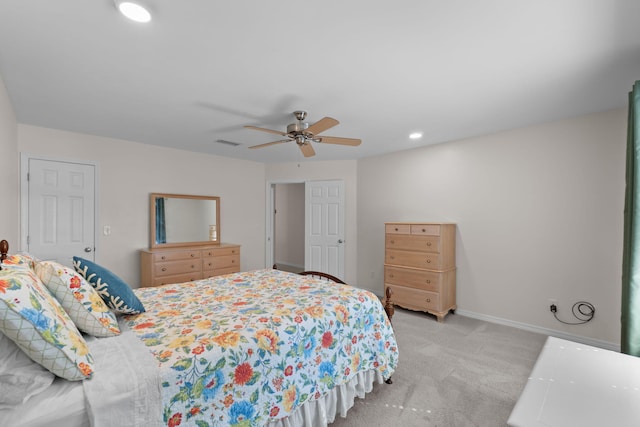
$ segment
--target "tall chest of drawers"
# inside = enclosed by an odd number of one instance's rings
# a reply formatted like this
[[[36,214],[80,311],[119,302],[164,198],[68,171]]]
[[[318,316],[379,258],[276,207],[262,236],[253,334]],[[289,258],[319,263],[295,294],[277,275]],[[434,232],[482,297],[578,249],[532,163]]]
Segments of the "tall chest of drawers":
[[[146,287],[197,280],[214,276],[232,273],[240,271],[240,245],[223,243],[219,245],[205,247],[199,246],[141,250],[141,286]]]
[[[385,224],[385,263],[384,268],[385,294],[389,303],[409,309],[428,312],[436,316],[441,322],[449,312],[456,309],[456,284],[455,241],[456,225],[451,223],[420,223],[390,222]]]

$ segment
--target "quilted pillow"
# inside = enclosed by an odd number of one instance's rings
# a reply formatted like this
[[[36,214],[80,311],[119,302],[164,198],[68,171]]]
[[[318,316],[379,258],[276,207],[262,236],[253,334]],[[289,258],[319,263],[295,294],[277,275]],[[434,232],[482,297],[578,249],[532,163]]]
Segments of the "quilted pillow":
[[[35,271],[45,286],[52,292],[79,330],[97,337],[106,337],[118,335],[120,332],[115,315],[109,309],[95,289],[81,276],[71,268],[65,266],[52,261],[36,262]]]
[[[105,268],[98,265],[91,261],[79,257],[73,256],[73,262],[75,270],[87,280],[98,292],[106,304],[114,311],[118,313],[129,314],[137,314],[145,311],[144,307],[127,283],[110,271]]]
[[[33,360],[56,375],[69,380],[82,380],[92,376],[94,362],[85,341],[62,307],[47,290],[33,271],[29,269],[3,269],[0,273],[0,330],[28,355]]]

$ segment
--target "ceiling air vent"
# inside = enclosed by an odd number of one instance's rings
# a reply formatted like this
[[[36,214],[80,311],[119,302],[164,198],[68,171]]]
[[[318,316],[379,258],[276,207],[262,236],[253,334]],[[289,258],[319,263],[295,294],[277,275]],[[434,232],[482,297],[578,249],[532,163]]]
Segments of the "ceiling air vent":
[[[235,147],[241,145],[240,143],[230,141],[221,139],[217,139],[219,140],[214,141],[221,144],[223,144]]]

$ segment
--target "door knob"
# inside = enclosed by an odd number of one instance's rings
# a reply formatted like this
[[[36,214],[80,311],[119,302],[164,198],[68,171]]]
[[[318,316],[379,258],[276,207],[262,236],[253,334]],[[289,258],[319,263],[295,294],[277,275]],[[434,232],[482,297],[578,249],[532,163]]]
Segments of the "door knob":
[[[92,251],[92,248],[90,247],[86,247],[85,246],[84,251],[88,253]]]
[[[342,244],[344,241],[341,239],[339,239],[338,242],[340,244]]]

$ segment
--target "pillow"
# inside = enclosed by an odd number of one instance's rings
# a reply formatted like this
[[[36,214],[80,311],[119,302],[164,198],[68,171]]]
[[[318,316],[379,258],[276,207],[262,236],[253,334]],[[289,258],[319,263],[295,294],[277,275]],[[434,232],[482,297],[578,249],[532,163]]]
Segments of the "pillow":
[[[75,270],[87,280],[98,292],[107,305],[114,311],[118,313],[129,314],[137,314],[145,311],[144,307],[127,283],[105,268],[98,265],[88,260],[74,256],[73,261]]]
[[[52,373],[33,361],[12,341],[2,333],[0,331],[0,389],[3,391],[0,394],[0,409],[7,409],[25,402],[31,397],[43,391],[50,386],[55,377]]]
[[[55,297],[65,310],[78,329],[88,334],[98,337],[107,337],[119,335],[120,331],[115,315],[111,312],[98,293],[86,280],[72,269],[52,261],[36,262],[35,271],[45,286]]]
[[[62,307],[47,290],[33,271],[29,269],[3,269],[0,273],[0,330],[28,355],[33,360],[56,375],[69,380],[82,380],[92,376],[94,362],[85,341]]]

